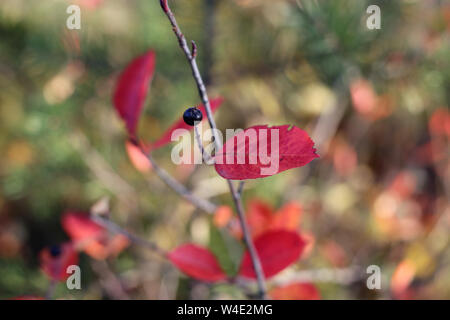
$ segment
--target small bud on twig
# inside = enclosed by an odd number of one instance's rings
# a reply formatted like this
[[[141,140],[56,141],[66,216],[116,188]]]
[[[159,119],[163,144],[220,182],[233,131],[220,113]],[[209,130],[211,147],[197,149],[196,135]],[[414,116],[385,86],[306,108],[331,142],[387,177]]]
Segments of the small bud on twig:
[[[191,39],[192,51],[192,59],[195,59],[197,55],[197,47],[196,43],[192,40]]]

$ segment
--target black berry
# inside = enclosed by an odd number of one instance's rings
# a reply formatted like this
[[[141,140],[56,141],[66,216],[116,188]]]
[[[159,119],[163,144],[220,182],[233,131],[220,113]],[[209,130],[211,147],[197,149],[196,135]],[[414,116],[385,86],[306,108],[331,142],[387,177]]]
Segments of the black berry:
[[[203,117],[202,113],[198,108],[192,107],[194,108],[189,108],[185,111],[183,115],[183,119],[185,123],[191,126],[194,126],[196,123],[201,121]]]
[[[59,257],[61,254],[61,247],[58,245],[53,245],[49,248],[50,254],[51,256],[57,258],[55,257]]]

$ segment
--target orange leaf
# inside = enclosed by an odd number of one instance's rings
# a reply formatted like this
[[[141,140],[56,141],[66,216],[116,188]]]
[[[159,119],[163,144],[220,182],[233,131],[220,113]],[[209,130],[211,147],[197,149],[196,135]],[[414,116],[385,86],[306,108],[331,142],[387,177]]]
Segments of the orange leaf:
[[[226,226],[230,221],[233,215],[232,209],[228,206],[221,206],[215,211],[214,215],[213,222],[215,226],[221,228]]]
[[[149,161],[145,155],[142,152],[139,147],[127,140],[126,145],[126,150],[129,158],[134,167],[139,171],[143,173],[146,173],[150,171],[152,167]]]
[[[281,208],[277,212],[274,216],[270,225],[270,229],[278,229],[295,230],[299,227],[302,210],[302,207],[296,202],[293,201],[286,204]]]
[[[283,286],[276,287],[269,291],[269,295],[272,299],[277,300],[321,300],[320,294],[316,286],[311,283],[294,283]]]

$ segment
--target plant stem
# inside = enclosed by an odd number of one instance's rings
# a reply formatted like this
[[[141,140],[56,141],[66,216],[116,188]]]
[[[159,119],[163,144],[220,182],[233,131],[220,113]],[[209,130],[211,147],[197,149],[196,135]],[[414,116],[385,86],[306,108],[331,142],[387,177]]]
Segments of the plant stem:
[[[204,160],[206,164],[211,165],[209,164],[214,164],[214,161],[211,156],[207,153],[206,152],[203,146],[201,137],[197,126],[195,125],[194,127],[195,137],[197,141],[198,146],[202,156],[203,162]]]
[[[153,158],[150,153],[146,152],[143,147],[138,144],[136,145],[149,161],[158,177],[183,198],[191,203],[196,207],[201,209],[210,214],[212,214],[217,210],[217,206],[209,201],[198,197],[192,194],[185,186],[180,183],[175,179],[166,171],[157,164]]]
[[[45,299],[47,300],[51,300],[53,299],[53,295],[57,284],[57,281],[53,279],[51,279],[48,286],[47,291],[45,295]]]
[[[212,130],[216,151],[220,150],[222,146],[217,133],[217,127],[212,113],[208,95],[195,58],[196,58],[197,48],[194,42],[192,42],[193,54],[192,54],[187,42],[177,23],[176,19],[169,6],[167,0],[160,0],[161,7],[168,18],[177,39],[180,47],[184,53],[190,65],[197,87],[200,97],[205,108],[209,124]],[[245,243],[249,251],[253,266],[257,277],[258,289],[260,298],[266,298],[266,292],[265,279],[261,263],[251,237],[245,218],[245,216],[240,196],[231,181],[227,180],[228,185],[232,196],[244,236]]]
[[[131,233],[122,228],[112,221],[108,219],[102,217],[98,215],[91,215],[91,219],[109,231],[115,233],[121,234],[128,238],[132,242],[147,248],[164,258],[166,258],[166,252],[162,249],[156,244]]]

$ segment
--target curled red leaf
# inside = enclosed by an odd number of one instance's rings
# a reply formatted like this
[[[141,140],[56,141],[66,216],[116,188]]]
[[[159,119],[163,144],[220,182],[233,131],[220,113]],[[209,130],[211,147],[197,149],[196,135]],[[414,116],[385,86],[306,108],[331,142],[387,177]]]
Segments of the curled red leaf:
[[[221,268],[216,258],[209,250],[193,244],[185,244],[180,246],[168,253],[168,258],[176,267],[189,276],[196,279],[208,282],[214,282],[224,280],[226,275]]]
[[[254,244],[260,260],[266,278],[270,278],[293,263],[298,260],[305,247],[305,242],[296,232],[284,230],[273,230],[265,233],[255,239]],[[256,277],[248,249],[244,254],[241,264],[239,275],[249,278],[255,279]]]
[[[240,132],[228,140],[214,158],[216,171],[224,178],[234,180],[240,180],[261,178],[273,175],[289,169],[303,166],[319,156],[316,153],[313,142],[306,132],[294,126],[289,129],[289,125],[276,126],[270,127],[266,125],[258,125],[246,129]]]
[[[144,54],[132,60],[120,75],[114,93],[113,100],[115,108],[121,118],[125,124],[129,135],[135,137],[139,117],[148,91],[149,85],[154,73],[155,65],[155,54],[153,51],[149,51]]]

